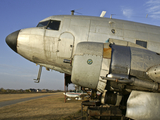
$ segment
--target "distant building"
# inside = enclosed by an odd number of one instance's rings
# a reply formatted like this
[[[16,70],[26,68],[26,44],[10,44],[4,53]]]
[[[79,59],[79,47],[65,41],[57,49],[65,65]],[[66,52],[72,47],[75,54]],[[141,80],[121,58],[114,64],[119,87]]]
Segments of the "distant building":
[[[46,89],[42,89],[41,92],[47,92]]]
[[[30,91],[33,92],[39,92],[38,89],[36,89],[30,88]]]

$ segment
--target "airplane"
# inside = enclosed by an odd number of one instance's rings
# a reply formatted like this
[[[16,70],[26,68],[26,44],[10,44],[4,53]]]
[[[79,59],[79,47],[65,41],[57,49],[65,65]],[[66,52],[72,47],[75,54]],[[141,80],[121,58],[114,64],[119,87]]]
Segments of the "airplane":
[[[88,96],[88,94],[85,92],[82,91],[81,89],[80,91],[66,92],[66,93],[63,93],[64,95],[66,95],[67,98],[75,98],[76,100],[82,100],[82,98],[81,97],[85,97],[85,96]],[[68,100],[68,99],[67,100]],[[70,100],[70,99],[69,100]]]
[[[67,15],[54,15],[56,16],[51,16],[40,21],[36,27],[31,28],[21,29],[10,34],[6,38],[6,42],[11,49],[28,60],[40,66],[36,82],[39,82],[41,73],[42,67],[46,67],[47,70],[51,69],[70,75],[70,79],[72,83],[101,92],[101,99],[100,97],[101,104],[109,104],[123,108],[125,117],[133,119],[160,119],[159,111],[160,109],[160,58],[160,27],[141,23],[110,18],[89,16]]]

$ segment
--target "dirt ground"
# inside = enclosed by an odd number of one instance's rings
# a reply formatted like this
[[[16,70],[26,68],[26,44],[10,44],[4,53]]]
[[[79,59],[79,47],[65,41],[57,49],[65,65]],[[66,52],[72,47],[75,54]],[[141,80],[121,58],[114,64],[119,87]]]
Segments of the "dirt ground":
[[[0,120],[41,120],[63,120],[76,119],[77,115],[80,117],[81,103],[81,101],[71,100],[72,101],[67,101],[67,103],[64,103],[64,96],[61,91],[58,93],[51,93],[33,94],[12,94],[8,95],[0,94],[0,101],[12,100],[17,99],[29,97],[40,96],[40,95],[51,94],[51,96],[41,98],[37,99],[30,100],[25,102],[23,102],[16,104],[0,108]]]

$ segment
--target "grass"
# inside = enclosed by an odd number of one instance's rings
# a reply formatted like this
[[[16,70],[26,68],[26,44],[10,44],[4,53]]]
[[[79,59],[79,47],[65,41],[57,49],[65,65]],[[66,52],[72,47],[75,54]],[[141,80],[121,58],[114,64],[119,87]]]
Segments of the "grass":
[[[49,94],[47,95],[53,94],[55,93],[25,93],[23,94],[0,94],[0,102],[5,101],[13,100],[25,98],[33,97],[45,95]]]
[[[60,120],[75,119],[81,108],[81,101],[74,101],[76,100],[67,101],[67,103],[64,103],[64,97],[61,91],[58,93],[50,93],[54,95],[46,97],[45,97],[28,101],[12,105],[0,108],[0,120],[26,120],[30,119],[35,120]],[[19,98],[24,97],[33,97],[35,97],[31,95],[31,96],[27,94],[26,96],[25,95],[19,96]],[[8,100],[15,99],[14,95],[13,98],[7,99],[4,100]],[[43,93],[43,95],[46,94],[48,93]],[[7,96],[4,97],[8,98]],[[17,96],[16,100],[18,98]],[[0,98],[1,100],[1,96]]]

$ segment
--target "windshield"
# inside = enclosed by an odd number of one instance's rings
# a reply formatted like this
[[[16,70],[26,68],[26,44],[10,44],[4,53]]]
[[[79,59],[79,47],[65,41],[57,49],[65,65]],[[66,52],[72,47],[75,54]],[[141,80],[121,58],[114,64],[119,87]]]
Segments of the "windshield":
[[[44,21],[46,22],[41,22],[36,26],[39,27],[44,27],[48,25],[49,21]]]
[[[60,22],[60,21],[51,20],[48,26],[47,25],[47,29],[58,30],[59,30]]]
[[[45,27],[45,28],[50,30],[54,30],[58,31],[60,26],[61,21],[53,20],[48,20],[50,21],[38,22],[40,23],[36,26],[39,27]]]

